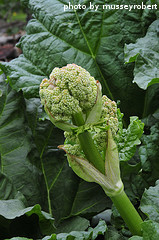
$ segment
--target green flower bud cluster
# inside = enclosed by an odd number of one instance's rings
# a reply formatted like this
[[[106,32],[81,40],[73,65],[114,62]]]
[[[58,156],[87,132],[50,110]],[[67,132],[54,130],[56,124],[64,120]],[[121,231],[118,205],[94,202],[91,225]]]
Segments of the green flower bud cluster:
[[[65,147],[68,153],[76,156],[83,157],[83,158],[85,157],[80,145],[79,139],[78,138],[73,132],[69,132],[65,131],[64,133],[65,139]]]
[[[45,106],[53,118],[54,118],[58,121],[63,120],[61,121],[66,121],[71,120],[73,115],[79,112],[84,112],[88,111],[92,108],[96,101],[97,91],[97,87],[96,80],[90,76],[89,72],[81,67],[74,64],[68,64],[67,66],[60,68],[55,67],[50,75],[50,79],[44,79],[40,85],[40,95],[42,104]]]
[[[106,148],[107,132],[108,127],[110,127],[111,131],[113,136],[115,136],[118,130],[118,123],[117,110],[117,106],[116,102],[112,101],[105,95],[103,95],[102,98],[102,107],[101,120],[103,120],[104,121],[100,124],[100,128],[96,130],[94,136],[93,134],[93,138],[97,145],[99,151],[103,151]]]
[[[70,154],[82,157],[84,158],[84,154],[80,146],[79,140],[77,136],[81,131],[89,131],[98,149],[102,156],[105,151],[106,147],[107,137],[107,131],[110,127],[113,136],[115,136],[118,129],[117,107],[115,102],[110,100],[107,96],[101,96],[101,87],[100,83],[93,78],[88,71],[81,67],[74,64],[68,64],[67,66],[60,68],[54,68],[50,75],[50,79],[49,80],[45,78],[40,85],[40,92],[41,102],[44,106],[47,113],[50,117],[52,121],[55,125],[61,121],[65,124],[70,124],[68,127],[70,131],[65,133],[65,147]],[[84,117],[85,125],[80,126],[77,127],[74,132],[72,123],[74,116],[79,113],[82,113],[83,117]]]
[[[44,79],[41,84],[40,87],[41,88],[40,91],[41,102],[47,109],[50,112],[51,116],[57,120],[62,120],[64,121],[71,120],[71,115],[73,114],[77,111],[81,111],[78,101],[72,97],[67,89],[65,89],[61,91],[59,87],[54,86],[50,80],[46,79]]]
[[[117,105],[115,101],[111,101],[106,95],[103,95],[102,100],[103,106],[101,115],[101,119],[104,119],[104,124],[106,124],[110,126],[112,134],[114,134],[115,135],[118,129],[118,124],[117,109]]]

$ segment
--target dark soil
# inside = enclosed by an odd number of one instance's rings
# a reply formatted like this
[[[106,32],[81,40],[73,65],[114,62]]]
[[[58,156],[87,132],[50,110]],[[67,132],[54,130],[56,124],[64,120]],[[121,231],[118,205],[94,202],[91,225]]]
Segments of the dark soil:
[[[7,61],[7,62],[17,57],[22,53],[20,49],[16,47],[16,44],[19,40],[25,33],[24,29],[26,24],[26,23],[18,21],[16,21],[8,23],[1,19],[0,20],[0,61]]]

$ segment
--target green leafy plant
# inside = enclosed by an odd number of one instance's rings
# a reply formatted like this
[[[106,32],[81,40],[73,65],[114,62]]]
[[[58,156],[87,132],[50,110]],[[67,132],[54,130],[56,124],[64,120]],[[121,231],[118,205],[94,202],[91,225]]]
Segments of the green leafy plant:
[[[153,85],[151,84],[159,83],[159,65],[158,67],[159,61],[159,47],[158,32],[159,20],[155,20],[149,28],[147,33],[145,37],[143,38],[138,39],[138,41],[134,44],[130,44],[125,46],[125,59],[127,63],[129,63],[135,61],[134,78],[134,82],[136,82],[141,88],[146,89],[147,87]]]
[[[153,196],[158,197],[156,181],[158,180],[158,147],[159,131],[158,98],[159,86],[153,75],[154,71],[147,71],[154,65],[157,69],[158,64],[153,64],[157,58],[153,58],[149,50],[157,57],[157,44],[150,44],[150,35],[154,42],[158,41],[157,28],[158,11],[137,9],[131,11],[123,10],[102,10],[103,1],[98,0],[93,3],[99,6],[98,11],[89,10],[89,1],[84,1],[88,9],[83,10],[70,9],[64,12],[62,7],[69,2],[42,0],[38,1],[26,0],[21,2],[33,12],[33,19],[28,23],[25,36],[17,43],[24,53],[10,62],[0,63],[1,68],[4,74],[0,76],[0,198],[3,204],[0,204],[0,239],[87,239],[102,237],[107,240],[136,239],[158,239],[158,217],[153,218],[144,207],[144,196],[148,195],[147,191],[154,189]],[[69,166],[65,154],[57,146],[64,143],[63,131],[70,128],[70,123],[64,124],[61,130],[56,127],[58,123],[52,124],[44,112],[39,97],[39,85],[44,78],[48,78],[55,67],[60,68],[71,63],[75,63],[88,71],[94,78],[99,80],[102,86],[102,91],[110,100],[110,104],[114,101],[118,103],[124,118],[118,110],[118,130],[115,141],[119,152],[120,172],[125,191],[136,209],[140,206],[140,213],[144,221],[141,225],[142,236],[132,236],[115,206],[105,194],[102,188],[96,183],[84,181],[73,172]],[[92,217],[101,212],[108,208],[111,212],[111,220],[106,220],[107,224],[102,221],[96,227],[92,225]],[[84,134],[84,130],[90,132],[90,125],[99,132],[106,131],[91,123],[83,128],[74,123],[73,130],[76,135]],[[145,90],[139,88],[137,84],[132,82],[134,78],[139,71],[139,67],[147,82],[144,86]],[[70,133],[66,137],[64,149],[69,153],[68,144],[72,144]],[[150,193],[147,201],[148,206],[155,206],[155,202]],[[9,206],[8,215],[4,214],[4,205]],[[13,213],[15,201],[17,205],[17,211]],[[125,62],[130,62],[124,65],[124,46],[126,57]],[[136,0],[127,2],[127,4],[136,4]],[[140,44],[143,40],[150,47]],[[72,4],[76,4],[80,1],[72,1]],[[79,152],[79,158],[85,153]],[[119,0],[118,4],[126,4]],[[143,128],[144,121],[144,133],[142,136]],[[136,61],[134,64],[131,57]],[[140,58],[142,62],[138,65]],[[111,4],[116,4],[113,0]],[[90,224],[94,228],[89,228]]]
[[[119,138],[116,135],[118,128],[117,108],[115,103],[106,97],[105,94],[102,98],[100,83],[93,78],[86,70],[74,64],[70,64],[62,68],[54,68],[51,74],[49,80],[45,78],[40,85],[40,96],[46,112],[53,123],[60,128],[66,130],[65,135],[66,136],[65,145],[59,147],[66,151],[69,164],[76,174],[83,179],[89,182],[94,182],[98,183],[112,200],[131,231],[135,235],[141,235],[141,226],[142,220],[127,197],[123,189],[123,184],[120,177],[119,160],[117,146],[113,138]],[[142,132],[143,126],[136,118],[136,121]]]

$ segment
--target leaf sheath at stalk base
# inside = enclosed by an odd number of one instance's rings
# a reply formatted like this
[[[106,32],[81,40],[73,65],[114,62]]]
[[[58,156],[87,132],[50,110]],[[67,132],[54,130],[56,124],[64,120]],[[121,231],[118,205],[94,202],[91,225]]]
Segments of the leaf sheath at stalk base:
[[[78,176],[86,181],[90,182],[94,182],[100,185],[103,189],[106,194],[110,197],[112,197],[121,194],[124,188],[121,179],[118,179],[116,183],[113,181],[111,181],[111,178],[103,174],[98,170],[90,163],[89,164],[88,160],[80,157],[69,154],[65,148],[65,146],[60,145],[59,148],[63,150],[67,153],[67,157],[69,164],[72,169]]]

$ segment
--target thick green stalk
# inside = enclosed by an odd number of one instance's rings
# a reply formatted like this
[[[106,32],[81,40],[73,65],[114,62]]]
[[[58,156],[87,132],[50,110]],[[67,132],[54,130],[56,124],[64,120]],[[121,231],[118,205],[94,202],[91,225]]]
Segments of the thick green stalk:
[[[105,175],[105,166],[104,159],[103,159],[95,145],[91,135],[89,132],[85,131],[85,132],[79,134],[78,136],[80,143],[82,149],[88,161],[92,163],[99,171]],[[81,112],[73,116],[73,121],[77,126],[81,126],[85,123]]]
[[[142,235],[141,228],[141,223],[143,222],[140,216],[132,204],[127,196],[123,190],[122,193],[112,197],[110,197],[120,214],[123,219],[127,225],[132,234],[141,236]],[[96,147],[90,133],[86,131],[78,135],[80,143],[85,155],[89,162],[91,162],[99,171],[105,175],[105,165],[104,161],[101,156]],[[73,116],[73,121],[77,126],[81,126],[85,124],[82,114],[83,113],[79,113]]]
[[[133,235],[137,235],[141,236],[142,235],[141,228],[141,223],[143,222],[140,216],[132,204],[124,191],[119,195],[111,197],[111,199],[115,206],[118,210],[121,216],[127,225],[129,229]]]

